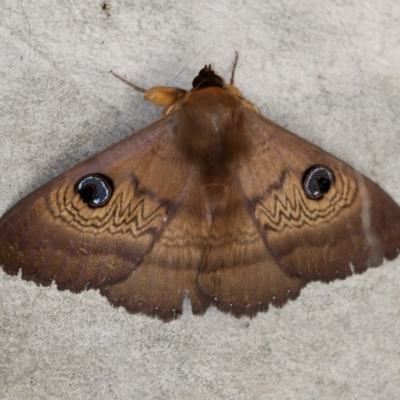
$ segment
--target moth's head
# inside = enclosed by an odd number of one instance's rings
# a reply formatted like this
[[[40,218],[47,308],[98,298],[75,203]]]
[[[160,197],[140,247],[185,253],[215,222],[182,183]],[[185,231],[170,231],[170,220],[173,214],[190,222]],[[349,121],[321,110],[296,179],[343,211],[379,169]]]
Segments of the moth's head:
[[[168,114],[178,109],[187,101],[189,97],[193,100],[193,95],[195,98],[199,91],[204,89],[215,94],[220,88],[219,96],[233,96],[239,99],[245,107],[259,113],[258,109],[250,102],[246,99],[238,88],[231,83],[227,84],[220,76],[215,73],[210,64],[203,67],[192,81],[192,88],[190,91],[179,88],[158,86],[148,89],[145,93],[144,98],[154,103],[154,104],[164,106],[163,115]]]
[[[223,79],[215,73],[210,65],[205,65],[205,67],[199,71],[198,75],[193,79],[192,84],[192,91],[193,91],[208,87],[218,87],[222,88],[226,86],[225,85]]]
[[[245,107],[259,113],[258,109],[244,97],[241,91],[235,86],[231,83],[227,84],[220,76],[215,73],[210,64],[204,66],[204,68],[200,70],[197,76],[193,79],[192,84],[192,90],[188,93],[192,93],[201,89],[210,88],[220,88],[228,91],[232,95],[240,99]]]

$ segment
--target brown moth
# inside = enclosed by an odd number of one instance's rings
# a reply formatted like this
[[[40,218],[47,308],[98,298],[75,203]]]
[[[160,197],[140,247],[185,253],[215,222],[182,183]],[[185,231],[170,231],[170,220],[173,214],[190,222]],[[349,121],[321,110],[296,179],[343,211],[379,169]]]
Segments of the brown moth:
[[[71,169],[35,191],[9,210],[0,221],[0,262],[7,273],[15,275],[21,270],[23,278],[44,285],[56,284],[58,288],[78,292],[92,288],[97,289],[115,306],[123,306],[130,312],[146,314],[167,321],[182,313],[182,303],[185,293],[190,298],[194,314],[203,314],[212,303],[219,309],[237,316],[253,316],[271,305],[280,306],[299,296],[301,288],[311,281],[330,281],[364,271],[398,255],[400,244],[400,208],[382,189],[348,165],[262,116],[232,83],[227,84],[206,65],[193,80],[193,89],[189,91],[170,87],[153,87],[145,92],[145,98],[164,107],[164,116],[144,129]]]

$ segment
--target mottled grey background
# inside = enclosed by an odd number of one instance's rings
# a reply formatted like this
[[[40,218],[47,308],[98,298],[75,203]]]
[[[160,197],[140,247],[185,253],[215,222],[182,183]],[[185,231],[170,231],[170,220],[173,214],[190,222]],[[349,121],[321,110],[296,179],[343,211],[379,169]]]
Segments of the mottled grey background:
[[[4,1],[0,5],[0,213],[37,187],[78,162],[150,123],[160,112],[141,100],[141,95],[108,74],[110,68],[143,87],[166,84],[188,88],[193,77],[205,63],[212,63],[222,75],[229,77],[235,49],[241,54],[235,81],[249,99],[259,106],[265,115],[350,163],[382,186],[400,203],[399,119],[400,111],[400,3],[396,0],[315,1],[184,1],[108,0],[108,13],[102,10],[102,1]],[[236,319],[211,308],[204,317],[193,317],[188,307],[181,320],[167,324],[141,316],[128,315],[123,309],[114,309],[94,290],[78,295],[45,288],[0,273],[0,398],[11,399],[344,399],[400,399],[400,259],[367,273],[327,285],[318,283],[309,285],[297,301],[251,319]]]

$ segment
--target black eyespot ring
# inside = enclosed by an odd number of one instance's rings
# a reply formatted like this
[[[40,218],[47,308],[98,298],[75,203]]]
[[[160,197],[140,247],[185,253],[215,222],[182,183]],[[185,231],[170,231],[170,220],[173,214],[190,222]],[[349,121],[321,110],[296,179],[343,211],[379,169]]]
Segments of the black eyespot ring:
[[[303,188],[307,196],[312,199],[318,199],[322,198],[323,194],[327,193],[330,189],[335,180],[334,174],[328,167],[320,165],[316,165],[309,168],[305,171],[303,178]]]
[[[107,204],[111,197],[113,192],[113,184],[111,179],[104,175],[100,174],[91,174],[83,177],[77,182],[75,188],[76,192],[80,195],[82,201],[92,207],[96,208],[101,207]]]

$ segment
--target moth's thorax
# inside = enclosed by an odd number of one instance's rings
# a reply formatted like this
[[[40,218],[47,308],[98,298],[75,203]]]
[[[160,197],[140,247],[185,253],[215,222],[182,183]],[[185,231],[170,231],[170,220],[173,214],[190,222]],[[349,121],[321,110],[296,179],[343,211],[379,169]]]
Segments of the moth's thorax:
[[[179,151],[187,158],[188,162],[198,166],[202,177],[213,182],[231,178],[232,167],[236,160],[245,154],[248,146],[244,126],[244,107],[242,102],[239,98],[223,88],[210,87],[191,92],[176,112],[176,137]]]

